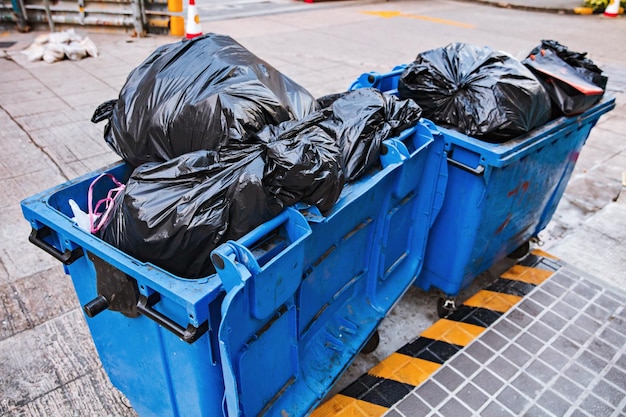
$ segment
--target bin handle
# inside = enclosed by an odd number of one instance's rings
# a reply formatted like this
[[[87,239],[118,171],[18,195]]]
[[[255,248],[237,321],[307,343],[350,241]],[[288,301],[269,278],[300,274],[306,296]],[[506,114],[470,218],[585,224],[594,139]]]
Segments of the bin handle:
[[[451,158],[451,156],[447,156],[447,162],[454,166],[464,170],[475,175],[480,176],[484,174],[485,168],[483,165],[479,165],[475,168],[474,168],[456,160]]]
[[[160,293],[153,293],[148,297],[140,294],[137,304],[137,309],[139,313],[152,320],[166,329],[173,333],[184,341],[190,344],[194,343],[197,340],[208,330],[208,320],[196,327],[189,323],[186,329],[156,310],[152,308],[156,303],[160,301]]]
[[[81,247],[78,247],[73,250],[67,249],[63,252],[53,246],[44,240],[44,238],[50,235],[53,230],[47,226],[43,226],[42,228],[38,229],[33,228],[29,236],[29,241],[64,264],[65,265],[69,265],[84,255],[83,251]]]
[[[384,169],[391,165],[400,163],[404,161],[410,157],[410,154],[405,144],[399,140],[398,140],[394,139],[389,139],[384,141],[382,151],[379,158]]]
[[[405,68],[406,68],[407,64],[402,64],[394,67],[391,71],[387,73],[383,73],[371,71],[360,75],[354,83],[349,87],[349,91],[351,91],[360,88],[365,88],[370,87],[379,89],[381,80],[385,78],[391,78],[400,77]]]
[[[251,232],[242,237],[237,241],[229,241],[225,244],[226,248],[221,255],[226,258],[233,254],[237,261],[245,266],[248,271],[254,275],[259,274],[262,269],[254,256],[248,248],[256,243],[272,231],[288,221],[289,219],[289,212],[286,210],[273,218],[257,227]],[[224,260],[217,252],[212,255],[212,261],[219,271],[225,269]],[[232,287],[229,282],[224,282],[228,280],[220,275],[226,288],[228,289]]]
[[[289,245],[288,249],[298,240],[303,238],[312,232],[304,216],[295,208],[289,207],[274,218],[264,223],[236,241],[230,240],[214,249],[211,255],[212,261],[221,280],[225,290],[229,292],[246,281],[249,277],[261,274],[268,265],[261,266],[249,248],[280,226],[292,222],[300,229],[305,229],[296,236],[292,243]],[[235,263],[241,264],[247,270],[245,275],[241,275]]]
[[[263,238],[269,233],[283,224],[289,221],[290,217],[289,214],[289,210],[285,210],[279,214],[271,219],[265,222],[258,226],[252,231],[240,238],[237,242],[241,245],[248,247],[253,245],[259,241]]]
[[[257,274],[262,270],[254,256],[247,247],[254,245],[269,233],[289,220],[289,209],[282,212],[270,220],[262,224],[236,241],[229,241],[221,245],[213,251],[211,257],[212,261],[218,272],[227,291],[228,291],[241,282],[237,274],[220,274],[220,271],[231,267],[230,262],[226,261],[229,257],[234,256],[237,261],[245,266],[251,274]],[[236,275],[238,277],[231,281]]]

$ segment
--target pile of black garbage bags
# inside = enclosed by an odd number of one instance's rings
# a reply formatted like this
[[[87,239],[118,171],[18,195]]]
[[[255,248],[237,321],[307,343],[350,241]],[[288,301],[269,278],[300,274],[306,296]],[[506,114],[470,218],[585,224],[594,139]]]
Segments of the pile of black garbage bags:
[[[569,116],[581,113],[598,102],[605,91],[607,79],[602,72],[584,53],[574,52],[554,40],[544,40],[521,61],[506,53],[464,43],[452,43],[447,46],[420,53],[412,63],[408,65],[401,75],[398,84],[399,98],[415,100],[423,109],[423,116],[442,126],[457,130],[464,134],[492,143],[502,143],[521,136],[559,116]]]
[[[92,122],[108,121],[104,130],[105,141],[134,169],[123,192],[117,196],[113,215],[99,234],[104,240],[140,260],[153,263],[181,277],[198,278],[214,273],[209,253],[221,243],[237,239],[290,206],[301,202],[328,213],[337,201],[345,183],[356,180],[378,164],[383,141],[416,124],[422,115],[438,124],[487,142],[503,143],[539,127],[555,117],[581,113],[600,100],[608,82],[600,69],[581,53],[572,52],[556,41],[543,41],[522,61],[489,48],[457,43],[418,54],[399,77],[397,97],[374,89],[361,89],[314,99],[310,93],[228,36],[211,34],[159,47],[130,74],[118,98],[101,104],[93,115]]]
[[[354,181],[378,164],[382,141],[416,124],[421,116],[421,108],[412,100],[404,100],[369,88],[315,99],[302,87],[259,58],[228,36],[208,34],[200,37],[160,47],[130,74],[117,99],[102,103],[94,113],[93,122],[108,121],[104,131],[105,140],[134,170],[116,200],[113,215],[100,233],[101,238],[137,259],[155,264],[181,277],[200,278],[215,272],[209,258],[211,251],[221,243],[237,239],[293,204],[302,203],[317,207],[323,213],[328,212],[338,199],[346,181]]]

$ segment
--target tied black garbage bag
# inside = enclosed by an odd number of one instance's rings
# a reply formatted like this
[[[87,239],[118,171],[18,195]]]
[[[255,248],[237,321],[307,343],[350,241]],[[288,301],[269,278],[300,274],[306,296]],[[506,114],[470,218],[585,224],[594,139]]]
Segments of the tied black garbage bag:
[[[329,210],[338,199],[345,181],[341,166],[341,153],[334,139],[318,125],[329,116],[330,110],[314,112],[306,118],[298,121],[290,121],[284,122],[277,126],[268,126],[262,131],[258,133],[258,138],[266,144],[266,164],[263,182],[271,194],[285,205],[291,205],[300,202],[315,206],[322,212]]]
[[[598,67],[587,57],[585,52],[581,53],[572,51],[555,40],[542,40],[540,45],[534,48],[522,63],[532,70],[548,92],[556,108],[564,115],[569,116],[581,113],[600,101],[606,89],[607,77],[602,74],[602,70]]]
[[[221,243],[239,238],[262,223],[279,214],[283,207],[268,194],[262,184],[264,165],[262,145],[246,145],[217,151],[195,151],[163,163],[146,163],[133,171],[124,191],[118,197],[116,208],[109,223],[100,234],[102,239],[141,261],[150,262],[178,276],[189,278],[198,278],[212,274],[215,270],[210,261],[210,252]]]
[[[383,140],[394,136],[417,123],[421,114],[421,108],[411,100],[399,100],[394,96],[372,89],[360,89],[353,91],[330,95],[318,99],[318,104],[325,107],[298,121],[286,121],[277,126],[268,126],[256,135],[258,140],[266,144],[266,169],[263,183],[282,204],[289,205],[301,202],[316,206],[322,213],[328,211],[337,200],[346,181],[354,181],[378,163]]]
[[[396,136],[406,129],[415,125],[421,117],[422,109],[412,100],[400,100],[395,96],[369,88],[364,88],[344,93],[327,96],[317,99],[319,103],[330,109],[329,116],[320,122],[320,126],[335,139],[342,155],[343,170],[347,181],[353,181],[362,175],[370,168],[378,163],[383,140]]]
[[[412,98],[423,108],[423,116],[441,125],[455,129],[467,135],[491,142],[500,143],[527,132],[549,121],[551,116],[550,99],[546,91],[532,73],[516,59],[504,53],[494,51],[487,47],[479,47],[463,43],[452,43],[445,47],[420,53],[414,62],[407,66],[399,79],[398,88],[400,98]]]
[[[302,118],[315,109],[315,100],[306,90],[249,51],[230,37],[216,34],[207,35],[159,47],[139,66],[131,72],[116,101],[105,102],[94,112],[92,122],[109,120],[104,132],[104,139],[124,160],[134,166],[151,161],[162,162],[195,150],[217,150],[231,143],[245,142],[251,134],[270,124],[277,124],[283,121]]]

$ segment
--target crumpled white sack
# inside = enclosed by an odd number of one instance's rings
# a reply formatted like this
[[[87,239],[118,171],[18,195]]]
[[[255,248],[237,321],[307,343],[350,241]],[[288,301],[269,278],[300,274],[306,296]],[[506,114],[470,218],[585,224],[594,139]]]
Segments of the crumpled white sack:
[[[37,36],[32,44],[22,52],[25,54],[30,61],[35,61],[43,59],[46,62],[51,63],[59,61],[67,58],[71,60],[79,60],[88,56],[97,57],[98,53],[96,45],[87,37],[84,38],[75,33],[74,29],[69,29],[61,32],[54,32]]]
[[[28,60],[32,62],[37,61],[42,59],[45,51],[45,46],[41,44],[33,43],[27,48],[22,52],[27,56]]]
[[[64,45],[64,51],[65,55],[68,59],[76,61],[81,59],[87,56],[87,52],[80,42],[73,41]]]
[[[48,43],[46,44],[44,53],[42,58],[45,62],[49,63],[53,63],[64,59],[65,55],[64,46],[63,44]]]
[[[36,37],[33,43],[34,44],[38,45],[42,45],[48,42],[49,34],[41,34]]]
[[[66,43],[70,41],[70,35],[69,31],[64,31],[62,32],[53,32],[49,34],[48,39],[48,43],[55,44],[59,44]]]
[[[90,38],[86,37],[80,42],[85,49],[88,56],[97,57],[98,55],[98,50],[95,44]]]

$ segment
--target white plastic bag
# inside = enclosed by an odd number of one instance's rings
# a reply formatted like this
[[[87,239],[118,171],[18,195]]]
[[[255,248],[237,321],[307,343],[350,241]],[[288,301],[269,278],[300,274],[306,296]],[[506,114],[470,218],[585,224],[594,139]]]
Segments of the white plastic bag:
[[[72,220],[82,229],[88,232],[91,232],[91,227],[90,218],[88,214],[81,210],[77,203],[73,200],[69,198],[69,204],[73,214]]]
[[[23,52],[27,57],[28,60],[32,62],[41,60],[43,57],[45,50],[46,49],[44,45],[33,43],[33,44],[23,51]]]
[[[39,45],[43,45],[47,43],[48,42],[49,34],[41,34],[36,37],[33,43],[34,44]]]
[[[48,42],[51,44],[59,44],[66,43],[70,41],[70,37],[71,35],[69,31],[65,31],[61,32],[53,32],[49,34],[48,38]]]
[[[65,55],[68,59],[76,61],[81,59],[87,56],[87,52],[81,42],[72,41],[68,44],[64,44],[64,51]]]
[[[98,56],[98,52],[97,48],[95,44],[90,38],[86,37],[80,42],[85,49],[85,50],[87,54],[88,55],[92,57],[97,57]]]
[[[64,46],[61,44],[52,43],[48,43],[45,48],[45,50],[42,58],[45,62],[49,63],[53,63],[57,61],[63,60],[65,55]]]

